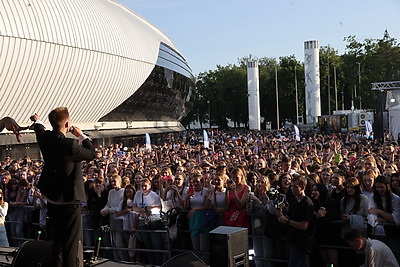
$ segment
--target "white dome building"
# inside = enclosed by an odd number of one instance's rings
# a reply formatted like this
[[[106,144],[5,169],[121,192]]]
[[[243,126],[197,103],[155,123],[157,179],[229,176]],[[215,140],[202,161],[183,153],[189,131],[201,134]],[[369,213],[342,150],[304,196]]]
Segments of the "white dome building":
[[[23,125],[29,124],[29,116],[37,111],[46,125],[47,115],[54,107],[65,106],[70,110],[73,123],[84,130],[93,131],[94,137],[140,133],[140,129],[149,132],[175,131],[183,128],[179,121],[189,111],[191,92],[194,87],[194,78],[190,68],[169,38],[148,22],[130,10],[115,1],[107,0],[77,0],[59,1],[39,0],[25,1],[3,0],[0,5],[0,105],[1,109],[0,116],[10,116]],[[3,134],[0,137],[0,145],[15,143],[15,137]],[[35,139],[33,135],[23,138],[23,142],[31,142]]]

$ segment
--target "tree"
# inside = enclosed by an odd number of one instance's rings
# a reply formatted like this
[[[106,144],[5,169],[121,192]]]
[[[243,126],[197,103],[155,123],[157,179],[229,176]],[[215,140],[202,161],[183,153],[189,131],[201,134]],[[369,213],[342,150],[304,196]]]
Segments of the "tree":
[[[338,102],[340,102],[341,100],[339,96],[339,88],[342,88],[341,84],[342,80],[340,74],[341,74],[340,70],[341,66],[340,57],[337,50],[334,50],[331,46],[322,46],[319,51],[320,67],[320,84],[321,106],[321,114],[331,115],[336,108],[336,101],[335,90],[334,69],[336,69],[336,83],[338,91]],[[329,114],[329,107],[330,105],[331,114]],[[342,106],[338,103],[338,107]]]
[[[333,112],[336,108],[334,85],[335,83],[333,71],[336,68],[336,78],[338,93],[338,106],[340,110],[343,103],[345,109],[350,109],[353,101],[355,108],[372,109],[379,110],[381,105],[381,97],[378,93],[371,91],[371,83],[376,82],[400,80],[400,47],[396,40],[390,37],[389,33],[385,31],[382,39],[366,39],[362,42],[357,41],[356,36],[349,36],[343,39],[347,43],[344,55],[338,55],[338,51],[328,45],[320,48],[320,81],[322,114],[328,114],[329,103]],[[200,73],[197,78],[196,87],[193,97],[193,108],[186,119],[186,124],[197,119],[201,124],[208,122],[210,113],[213,125],[223,128],[227,127],[229,119],[237,127],[241,124],[248,125],[247,86],[247,63],[249,57],[238,58],[238,65],[230,64],[226,66],[218,65],[216,70]],[[275,67],[278,71],[278,79],[280,110],[280,121],[288,120],[296,124],[296,107],[295,72],[297,75],[299,115],[305,115],[304,90],[304,66],[293,55],[279,58],[279,63],[276,59],[264,57],[259,59],[260,97],[260,108],[261,116],[272,123],[272,127],[276,128],[276,104],[275,81]],[[330,97],[328,97],[328,82],[330,86]],[[209,113],[207,101],[210,101],[210,111]]]

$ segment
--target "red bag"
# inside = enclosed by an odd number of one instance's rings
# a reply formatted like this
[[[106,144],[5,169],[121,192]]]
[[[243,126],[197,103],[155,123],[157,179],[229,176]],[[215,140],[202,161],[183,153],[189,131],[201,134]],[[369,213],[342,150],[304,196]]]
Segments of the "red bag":
[[[226,211],[224,214],[224,224],[225,226],[240,227],[249,228],[250,225],[249,218],[246,211],[243,211],[233,210],[231,211]]]

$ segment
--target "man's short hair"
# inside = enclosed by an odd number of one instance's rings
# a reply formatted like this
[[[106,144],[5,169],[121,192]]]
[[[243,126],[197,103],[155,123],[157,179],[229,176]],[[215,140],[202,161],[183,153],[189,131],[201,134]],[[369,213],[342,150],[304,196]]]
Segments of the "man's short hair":
[[[363,237],[361,233],[358,229],[352,228],[345,232],[344,236],[344,240],[346,241],[350,241],[355,239],[358,238],[363,238]]]
[[[65,107],[57,107],[50,112],[48,116],[50,123],[52,126],[54,130],[58,130],[62,129],[64,123],[69,117],[69,113],[67,108]]]
[[[294,181],[298,181],[298,185],[301,186],[302,186],[306,187],[307,185],[307,178],[303,175],[296,175],[294,176],[293,176],[292,180],[292,184]]]
[[[291,162],[291,160],[289,156],[288,155],[284,155],[281,160],[283,162],[287,163]]]

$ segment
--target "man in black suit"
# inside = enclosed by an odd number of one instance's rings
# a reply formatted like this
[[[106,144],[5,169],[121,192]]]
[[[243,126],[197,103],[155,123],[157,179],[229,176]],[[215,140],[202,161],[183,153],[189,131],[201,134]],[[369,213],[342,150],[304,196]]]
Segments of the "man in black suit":
[[[80,202],[85,201],[84,183],[81,168],[81,161],[86,160],[91,160],[95,158],[95,151],[90,139],[82,133],[79,128],[71,125],[68,109],[64,107],[58,107],[50,112],[49,119],[53,129],[52,131],[46,131],[37,114],[32,115],[31,119],[34,123],[32,126],[36,134],[36,138],[44,158],[44,165],[40,180],[37,186],[46,198],[48,211],[49,223],[54,232],[53,240],[52,259],[51,266],[64,267],[77,267],[83,266],[82,226],[80,206]],[[68,138],[65,136],[69,131],[80,140]]]

